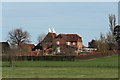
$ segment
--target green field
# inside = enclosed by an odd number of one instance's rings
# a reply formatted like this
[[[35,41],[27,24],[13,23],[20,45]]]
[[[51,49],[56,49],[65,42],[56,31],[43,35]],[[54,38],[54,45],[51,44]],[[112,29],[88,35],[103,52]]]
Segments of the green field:
[[[117,78],[118,76],[118,56],[111,56],[113,57],[108,57],[100,58],[91,60],[87,60],[71,61],[14,61],[13,63],[13,67],[9,67],[8,68],[9,64],[8,62],[3,62],[2,73],[3,78]]]

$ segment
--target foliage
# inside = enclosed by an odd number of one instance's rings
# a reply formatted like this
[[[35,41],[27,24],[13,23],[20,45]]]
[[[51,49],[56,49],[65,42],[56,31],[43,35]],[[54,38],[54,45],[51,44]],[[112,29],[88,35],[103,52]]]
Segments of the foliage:
[[[97,41],[93,39],[92,40],[92,41],[88,43],[88,47],[93,48],[97,48]]]
[[[114,29],[114,33],[115,39],[118,45],[118,50],[120,50],[120,25],[117,25]]]
[[[9,46],[8,42],[0,42],[0,50],[2,55],[7,55],[9,53],[10,49],[10,44]]]

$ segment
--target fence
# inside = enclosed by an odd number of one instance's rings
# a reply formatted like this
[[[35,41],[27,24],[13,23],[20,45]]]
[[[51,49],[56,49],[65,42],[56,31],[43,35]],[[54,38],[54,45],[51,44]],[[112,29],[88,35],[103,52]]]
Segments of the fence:
[[[17,61],[15,60],[20,61],[26,60],[29,61],[40,61],[38,60],[42,61],[46,60],[44,61],[74,61],[75,60],[75,56],[15,56],[11,58],[13,59],[11,60],[13,60]],[[9,56],[3,56],[2,59],[2,61],[9,61],[10,57],[9,59]]]
[[[38,60],[45,61],[43,60],[48,61],[68,61],[81,60],[91,59],[101,57],[115,55],[118,53],[116,52],[110,51],[106,53],[97,52],[93,52],[86,54],[80,54],[76,56],[71,56],[57,55],[51,55],[47,56],[49,55],[45,56],[11,56],[13,57],[9,56],[2,56],[2,61],[9,61],[10,59],[14,60],[23,61],[21,60],[34,61],[40,61]]]

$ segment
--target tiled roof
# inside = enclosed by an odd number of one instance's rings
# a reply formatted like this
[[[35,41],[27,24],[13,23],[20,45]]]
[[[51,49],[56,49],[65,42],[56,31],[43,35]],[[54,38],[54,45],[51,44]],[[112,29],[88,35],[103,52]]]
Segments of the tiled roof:
[[[46,36],[43,41],[45,42],[52,41],[53,41],[53,40],[56,36],[58,34],[49,32]]]
[[[78,35],[76,34],[60,34],[55,38],[58,39],[56,38],[61,39],[65,39],[67,41],[79,41],[77,40],[82,38]]]
[[[41,43],[39,43],[31,50],[36,51],[34,50],[38,49],[42,50],[43,49]]]
[[[23,47],[30,47],[31,49],[35,47],[35,45],[33,44],[21,44],[18,46]]]

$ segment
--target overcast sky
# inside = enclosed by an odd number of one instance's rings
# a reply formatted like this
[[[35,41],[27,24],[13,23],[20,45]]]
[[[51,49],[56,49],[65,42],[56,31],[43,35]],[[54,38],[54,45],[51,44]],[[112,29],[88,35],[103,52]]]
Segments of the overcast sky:
[[[73,34],[71,33],[77,34],[81,36],[83,40],[83,42],[87,47],[88,42],[92,40],[93,39],[98,38],[100,34],[100,32],[105,33],[109,31],[109,22],[108,20],[109,14],[115,14],[118,20],[118,3],[116,2],[75,2],[52,2],[46,2],[48,3],[40,2],[18,2],[20,3],[14,2],[15,3],[10,2],[12,3],[2,3],[2,41],[6,41],[8,32],[16,28],[21,28],[29,32],[31,36],[30,38],[32,42],[31,43],[37,44],[37,38],[40,34],[47,33],[49,27],[52,28],[54,28],[57,34],[64,33]]]

